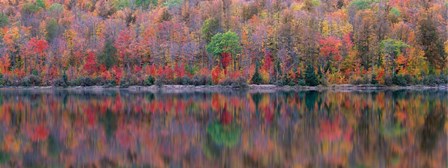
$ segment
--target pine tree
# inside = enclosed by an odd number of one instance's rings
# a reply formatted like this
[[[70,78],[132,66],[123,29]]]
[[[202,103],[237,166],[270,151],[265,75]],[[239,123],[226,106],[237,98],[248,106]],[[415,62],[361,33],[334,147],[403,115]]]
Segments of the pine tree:
[[[282,74],[280,62],[278,59],[276,59],[274,69],[274,76],[276,81],[281,80],[282,76]]]
[[[260,73],[259,72],[259,64],[257,61],[256,66],[255,72],[251,80],[253,84],[257,84],[257,85],[262,83],[262,78]]]
[[[103,65],[108,69],[110,68],[117,63],[117,51],[113,44],[114,43],[110,40],[107,40],[104,48],[103,53],[100,54],[98,58],[98,62]]]
[[[317,86],[319,84],[318,79],[315,73],[314,68],[311,64],[308,64],[307,69],[306,67],[305,78],[306,85],[311,86]]]

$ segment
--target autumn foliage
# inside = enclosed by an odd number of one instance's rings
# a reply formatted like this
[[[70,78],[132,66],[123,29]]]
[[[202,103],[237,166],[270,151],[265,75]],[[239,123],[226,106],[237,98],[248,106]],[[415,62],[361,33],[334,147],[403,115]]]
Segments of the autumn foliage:
[[[61,1],[38,0],[34,1],[0,1],[0,72],[4,85],[23,85],[26,77],[42,80],[41,85],[56,85],[66,76],[66,83],[75,85],[85,79],[99,85],[140,85],[149,77],[154,77],[159,84],[194,84],[197,79],[211,79],[216,84],[237,80],[250,82],[254,74],[260,75],[261,83],[297,85],[303,84],[304,78],[303,72],[309,67],[317,72],[319,84],[363,83],[380,84],[387,84],[404,75],[416,84],[422,83],[425,78],[436,78],[446,82],[448,38],[443,32],[447,23],[445,15],[447,6],[444,2],[408,0],[406,2],[353,0],[307,1],[244,1],[240,0],[224,1],[218,0],[195,2],[178,0],[160,1],[136,0]],[[258,73],[254,73],[257,62],[259,66]]]

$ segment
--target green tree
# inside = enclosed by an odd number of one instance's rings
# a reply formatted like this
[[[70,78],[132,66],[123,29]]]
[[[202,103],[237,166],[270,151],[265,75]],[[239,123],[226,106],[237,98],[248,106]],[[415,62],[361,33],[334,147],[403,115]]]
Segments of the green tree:
[[[2,13],[0,13],[0,27],[2,27],[7,26],[9,22],[8,17],[8,16]]]
[[[40,7],[33,3],[25,3],[22,7],[22,11],[21,9],[22,14],[29,15],[33,14],[39,11],[40,9]]]
[[[112,2],[115,9],[121,10],[125,8],[129,7],[130,3],[130,1],[128,0],[115,0]]]
[[[61,13],[63,12],[63,8],[64,8],[62,4],[57,3],[53,3],[49,8],[49,11],[52,12]]]
[[[386,64],[385,68],[391,70],[393,75],[395,75],[395,71],[396,67],[395,60],[396,59],[398,55],[400,55],[405,48],[409,46],[408,45],[402,41],[388,38],[388,39],[383,40],[380,45],[381,51],[381,52],[384,56],[383,60],[385,60]]]
[[[50,19],[46,25],[46,30],[47,34],[46,37],[47,41],[51,41],[56,37],[58,36],[59,32],[59,26],[56,20],[54,19]]]
[[[253,84],[257,84],[257,85],[262,83],[262,78],[260,73],[259,72],[259,64],[257,61],[255,71],[254,75],[253,75],[251,80]]]
[[[222,62],[224,69],[226,66],[226,55],[230,54],[231,55],[234,62],[234,70],[236,70],[236,56],[241,52],[242,48],[240,44],[240,40],[238,35],[235,32],[229,31],[225,33],[218,33],[212,37],[211,41],[206,47],[207,51],[215,56],[221,56],[221,64]]]
[[[351,2],[350,5],[351,7],[356,9],[357,10],[362,10],[369,9],[371,5],[374,1],[370,0],[355,0]]]
[[[183,2],[183,0],[166,0],[164,4],[162,5],[169,7],[169,8],[178,6],[182,4]]]
[[[117,63],[117,51],[113,44],[114,43],[110,40],[107,40],[105,44],[105,46],[102,53],[98,55],[98,62],[103,65],[108,69],[110,68]]]
[[[305,81],[306,85],[311,86],[317,86],[319,83],[318,79],[315,72],[313,65],[309,64],[308,64],[306,68],[305,75]]]
[[[205,20],[201,28],[201,35],[204,40],[208,43],[210,42],[212,37],[219,32],[220,32],[221,28],[221,27],[219,22],[220,21],[214,18],[207,18],[209,19]]]
[[[36,6],[40,7],[41,8],[45,9],[45,2],[44,4],[43,0],[36,0]]]
[[[142,7],[143,9],[147,9],[150,5],[155,6],[157,6],[158,2],[158,0],[136,0],[135,3],[137,7]]]
[[[275,63],[274,68],[274,76],[276,83],[282,76],[282,71],[280,61],[279,59],[276,59],[274,65]]]

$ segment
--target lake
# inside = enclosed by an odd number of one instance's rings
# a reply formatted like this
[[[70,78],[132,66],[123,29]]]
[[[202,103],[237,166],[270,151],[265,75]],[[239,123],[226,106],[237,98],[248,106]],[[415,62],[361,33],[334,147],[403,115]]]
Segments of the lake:
[[[80,92],[64,91],[31,91],[5,89],[0,91],[0,167],[147,167],[397,167],[446,167],[448,158],[448,93],[443,91],[364,91],[354,92],[320,91],[260,93],[238,92],[204,93],[134,93],[127,91]]]

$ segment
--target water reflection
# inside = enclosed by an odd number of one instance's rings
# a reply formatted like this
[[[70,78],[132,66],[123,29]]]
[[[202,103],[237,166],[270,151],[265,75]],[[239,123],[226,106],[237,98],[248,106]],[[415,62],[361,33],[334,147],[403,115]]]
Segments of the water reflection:
[[[315,92],[239,93],[205,93],[171,94],[131,93],[127,92],[76,93],[63,91],[41,92],[2,90],[0,94],[0,166],[17,167],[69,167],[119,167],[123,166],[176,167],[294,167],[447,167],[448,154],[447,93],[434,91],[416,92],[401,91],[363,92]]]

